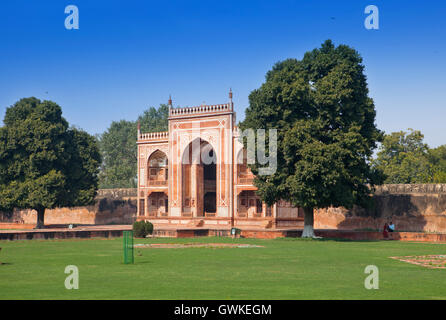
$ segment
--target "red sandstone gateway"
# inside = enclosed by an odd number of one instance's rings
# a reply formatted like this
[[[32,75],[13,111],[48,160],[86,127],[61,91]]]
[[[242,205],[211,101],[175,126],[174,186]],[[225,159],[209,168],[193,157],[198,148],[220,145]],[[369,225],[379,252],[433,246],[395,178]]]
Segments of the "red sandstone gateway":
[[[247,166],[247,157],[239,138],[231,91],[228,104],[206,105],[182,108],[173,108],[171,99],[169,99],[169,132],[141,133],[138,126],[138,220],[149,220],[158,227],[199,227],[212,228],[247,227],[263,228],[286,227],[303,227],[303,211],[282,200],[269,208],[255,193],[256,188],[253,184],[253,175]],[[212,161],[203,161],[203,154],[207,155]]]

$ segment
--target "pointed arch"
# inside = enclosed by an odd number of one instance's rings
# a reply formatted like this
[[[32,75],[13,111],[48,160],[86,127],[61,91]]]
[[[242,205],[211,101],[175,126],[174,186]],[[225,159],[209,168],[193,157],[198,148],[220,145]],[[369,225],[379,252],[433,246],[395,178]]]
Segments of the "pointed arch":
[[[184,149],[181,159],[182,201],[183,215],[199,217],[216,215],[216,205],[217,185],[216,172],[217,156],[214,148],[209,142],[200,138],[197,138],[190,142]]]
[[[149,217],[167,216],[168,212],[168,197],[167,193],[168,179],[168,159],[166,154],[161,149],[155,149],[149,156],[147,160],[147,186],[150,188],[147,197],[147,212]]]
[[[168,176],[168,160],[167,155],[162,151],[157,149],[151,153],[147,160],[147,178],[149,187],[154,186],[167,186]]]
[[[181,153],[180,158],[183,162],[188,151],[189,153],[192,147],[193,160],[195,160],[198,162],[200,154],[200,153],[204,153],[201,156],[201,160],[204,160],[204,162],[209,163],[208,161],[205,153],[207,150],[203,150],[203,146],[205,146],[209,145],[208,149],[209,148],[213,148],[212,149],[214,152],[215,158],[214,162],[217,163],[217,159],[215,151],[218,150],[213,143],[201,138],[202,137],[197,137],[187,144],[184,148]]]
[[[239,150],[239,151],[236,158],[237,172],[237,183],[240,184],[250,185],[253,182],[254,176],[248,166],[247,159],[247,149],[243,148]]]
[[[147,159],[148,165],[150,165],[150,161],[152,161],[160,159],[164,161],[164,163],[159,163],[159,165],[168,167],[167,166],[168,164],[168,159],[166,153],[160,149],[156,149],[152,152],[151,152]]]

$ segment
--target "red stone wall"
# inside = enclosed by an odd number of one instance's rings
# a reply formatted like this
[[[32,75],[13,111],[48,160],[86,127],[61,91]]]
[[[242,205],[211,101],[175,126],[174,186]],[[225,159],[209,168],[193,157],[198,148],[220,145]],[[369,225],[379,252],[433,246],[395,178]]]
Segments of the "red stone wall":
[[[381,230],[385,222],[394,221],[397,231],[410,231],[441,232],[446,233],[446,185],[422,184],[424,185],[385,185],[377,189],[374,195],[373,207],[366,209],[356,207],[350,210],[343,208],[320,209],[315,212],[315,229],[363,230]],[[59,208],[47,211],[45,215],[45,224],[131,224],[136,218],[136,189],[105,189],[99,191],[94,205],[82,207],[66,208]],[[30,210],[17,210],[12,213],[0,213],[0,222],[7,223],[20,222],[26,224],[36,224],[36,213]],[[287,227],[282,225],[276,227]]]
[[[72,224],[130,224],[134,222],[136,218],[136,189],[104,189],[99,190],[94,205],[79,207],[65,208],[47,209],[45,213],[45,225]],[[7,223],[11,223],[36,224],[37,216],[35,210],[15,210],[11,213],[0,213],[0,222]]]
[[[412,185],[385,185],[378,188],[374,194],[373,199],[372,207],[366,209],[357,207],[348,210],[344,208],[336,208],[320,209],[315,211],[315,228],[320,229],[363,230],[381,230],[386,222],[393,221],[398,231],[405,231],[446,232],[446,184],[414,184]]]

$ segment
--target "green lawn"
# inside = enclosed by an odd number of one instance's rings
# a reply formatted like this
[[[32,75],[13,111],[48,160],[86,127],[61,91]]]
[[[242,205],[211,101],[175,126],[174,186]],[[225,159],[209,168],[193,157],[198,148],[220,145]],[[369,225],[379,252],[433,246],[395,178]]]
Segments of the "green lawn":
[[[271,240],[214,238],[174,239],[158,239],[136,240],[135,243],[231,242],[261,245],[265,248],[223,248],[151,249],[135,249],[135,265],[122,264],[122,237],[117,239],[0,241],[0,262],[0,299],[446,299],[446,269],[430,269],[390,259],[389,256],[446,254],[446,245],[396,242],[389,241],[363,242],[324,240],[279,239]],[[377,265],[380,273],[380,289],[367,291],[364,286],[364,270],[367,265]],[[79,267],[80,290],[66,290],[64,284],[66,275],[64,271],[66,265],[75,265]]]

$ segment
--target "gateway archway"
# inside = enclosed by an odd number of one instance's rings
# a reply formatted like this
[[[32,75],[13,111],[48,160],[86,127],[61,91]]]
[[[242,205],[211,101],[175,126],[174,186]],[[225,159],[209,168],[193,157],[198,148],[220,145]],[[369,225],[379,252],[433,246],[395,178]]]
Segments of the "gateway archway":
[[[217,191],[216,170],[216,164],[217,160],[215,151],[209,143],[201,138],[198,138],[188,144],[183,153],[181,166],[182,170],[182,212],[183,216],[198,217],[211,216],[215,216],[217,207],[216,200]]]

